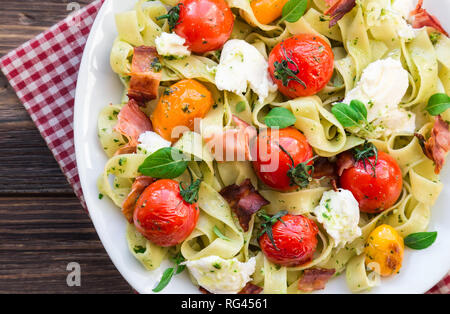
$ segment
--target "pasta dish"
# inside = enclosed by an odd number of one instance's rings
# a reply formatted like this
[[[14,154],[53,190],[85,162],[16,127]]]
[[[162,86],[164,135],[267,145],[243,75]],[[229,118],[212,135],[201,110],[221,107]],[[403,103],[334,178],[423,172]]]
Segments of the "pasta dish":
[[[106,196],[121,210],[127,222],[126,240],[131,254],[149,271],[158,269],[164,260],[170,260],[174,266],[162,270],[160,280],[152,287],[154,292],[163,291],[173,277],[185,271],[201,292],[218,294],[307,293],[324,288],[333,277],[344,276],[351,292],[363,292],[383,283],[383,278],[396,276],[401,270],[405,250],[424,250],[436,240],[438,233],[428,228],[432,207],[443,188],[439,175],[450,147],[450,40],[439,20],[422,8],[423,0],[330,0],[138,0],[132,10],[115,14],[118,35],[111,49],[110,66],[124,85],[121,103],[105,105],[98,118],[99,141],[109,159],[98,181],[99,198]]]

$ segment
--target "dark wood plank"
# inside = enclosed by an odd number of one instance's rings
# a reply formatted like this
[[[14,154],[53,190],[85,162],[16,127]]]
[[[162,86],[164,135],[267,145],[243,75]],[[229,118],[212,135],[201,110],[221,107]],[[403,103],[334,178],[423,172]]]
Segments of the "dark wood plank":
[[[82,208],[44,141],[4,76],[0,73],[0,293],[133,293],[132,289],[121,276],[109,259],[98,237],[88,216]],[[0,56],[35,36],[68,15],[67,5],[72,0],[22,0],[12,1],[0,0]],[[67,267],[68,262],[78,262],[81,266],[81,287],[68,287],[66,283]],[[91,2],[90,0],[77,0],[79,4],[84,5]]]
[[[38,34],[57,22],[65,18],[71,12],[68,8],[68,4],[76,2],[71,0],[46,0],[42,1],[36,0],[24,0],[14,1],[0,0],[1,4],[0,17],[0,55],[2,55]],[[79,0],[75,1],[82,6],[92,2],[91,0]]]
[[[0,293],[31,293],[35,292],[52,293],[132,293],[132,290],[118,272],[110,261],[93,228],[90,220],[79,204],[77,199],[73,197],[48,197],[12,198],[2,197],[0,204]],[[81,267],[81,287],[68,287],[66,280],[68,272],[66,268],[69,262],[78,262]]]
[[[6,195],[10,193],[56,193],[73,194],[72,190],[70,186],[67,182],[53,156],[20,102],[7,82],[5,77],[1,74],[0,79],[0,179],[0,195]]]

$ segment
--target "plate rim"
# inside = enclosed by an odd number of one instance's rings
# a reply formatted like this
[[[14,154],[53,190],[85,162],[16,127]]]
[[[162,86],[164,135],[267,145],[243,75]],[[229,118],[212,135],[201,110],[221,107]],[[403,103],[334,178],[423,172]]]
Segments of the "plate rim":
[[[96,31],[100,28],[106,17],[105,13],[115,0],[105,0],[98,12],[89,34],[83,53],[77,78],[77,83],[74,102],[74,119],[73,123],[74,133],[74,142],[77,167],[82,191],[84,191],[87,185],[88,177],[85,173],[86,169],[78,166],[83,157],[85,152],[81,143],[81,125],[78,121],[81,117],[82,104],[85,97],[82,92],[86,89],[85,77],[89,72],[90,56]],[[134,290],[140,293],[148,293],[148,291],[144,291],[136,286],[133,279],[129,276],[125,265],[117,260],[112,252],[115,250],[109,241],[105,240],[104,230],[99,227],[99,223],[90,210],[89,211],[91,200],[89,193],[83,193],[88,212],[97,234],[110,259],[121,275]],[[439,273],[439,279],[434,280],[428,285],[422,285],[423,289],[417,289],[416,292],[409,293],[424,293],[428,291],[443,279],[450,270]],[[347,291],[343,291],[340,293],[347,293]],[[328,293],[325,289],[323,292]],[[434,277],[438,277],[437,273]],[[383,291],[378,292],[383,294]],[[182,294],[184,292],[177,292]],[[399,291],[398,293],[403,293]]]

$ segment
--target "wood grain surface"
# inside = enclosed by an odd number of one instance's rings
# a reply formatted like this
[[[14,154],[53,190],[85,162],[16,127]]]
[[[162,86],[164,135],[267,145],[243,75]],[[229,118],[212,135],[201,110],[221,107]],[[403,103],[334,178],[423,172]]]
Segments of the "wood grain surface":
[[[82,208],[42,138],[4,76],[0,75],[0,293],[134,293],[131,288],[115,268],[101,244],[89,218]],[[53,0],[48,1],[28,0],[0,0],[0,57],[43,31],[68,15],[67,4],[75,1]],[[69,262],[78,262],[81,267],[81,287],[69,287],[65,281],[69,273],[66,269]],[[92,1],[86,0],[77,1],[82,7]]]

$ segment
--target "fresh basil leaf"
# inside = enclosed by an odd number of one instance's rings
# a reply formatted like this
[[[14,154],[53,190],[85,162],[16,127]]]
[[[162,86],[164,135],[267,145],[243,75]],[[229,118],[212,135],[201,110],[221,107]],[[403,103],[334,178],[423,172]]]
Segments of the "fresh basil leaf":
[[[349,105],[354,111],[358,113],[360,117],[360,121],[362,120],[366,120],[367,118],[367,109],[365,105],[361,101],[357,100],[352,100]]]
[[[308,2],[307,0],[290,0],[283,6],[282,13],[282,17],[280,21],[280,22],[284,20],[291,23],[297,22],[304,14],[306,10]]]
[[[439,115],[445,111],[450,108],[450,97],[447,95],[442,93],[439,93],[432,95],[429,99],[426,109],[430,115],[435,116]]]
[[[243,112],[246,108],[246,105],[244,101],[241,101],[237,103],[236,106],[236,112],[239,113]]]
[[[160,281],[156,287],[151,291],[155,292],[159,292],[161,291],[167,286],[174,274],[175,269],[173,268],[169,268],[165,270]]]
[[[333,114],[336,118],[342,125],[344,127],[348,127],[359,126],[360,117],[358,113],[354,109],[347,105],[343,103],[336,103],[331,109],[331,110]]]
[[[427,248],[432,245],[435,241],[437,237],[437,232],[420,232],[418,233],[414,233],[407,236],[404,240],[405,245],[413,249],[417,250],[421,250]]]
[[[143,163],[139,166],[138,171],[144,175],[156,178],[172,179],[177,177],[181,175],[187,168],[187,161],[183,159],[182,152],[174,148],[166,147],[167,148],[162,148],[152,154],[145,159]]]
[[[292,125],[296,122],[296,118],[293,113],[289,110],[285,108],[281,107],[277,107],[275,108],[274,108],[268,113],[264,119],[266,125],[271,128],[277,127],[281,129],[284,128],[288,127]]]
[[[214,226],[213,230],[216,235],[221,239],[225,240],[226,241],[231,241],[231,239],[227,237],[219,230],[217,226]]]

